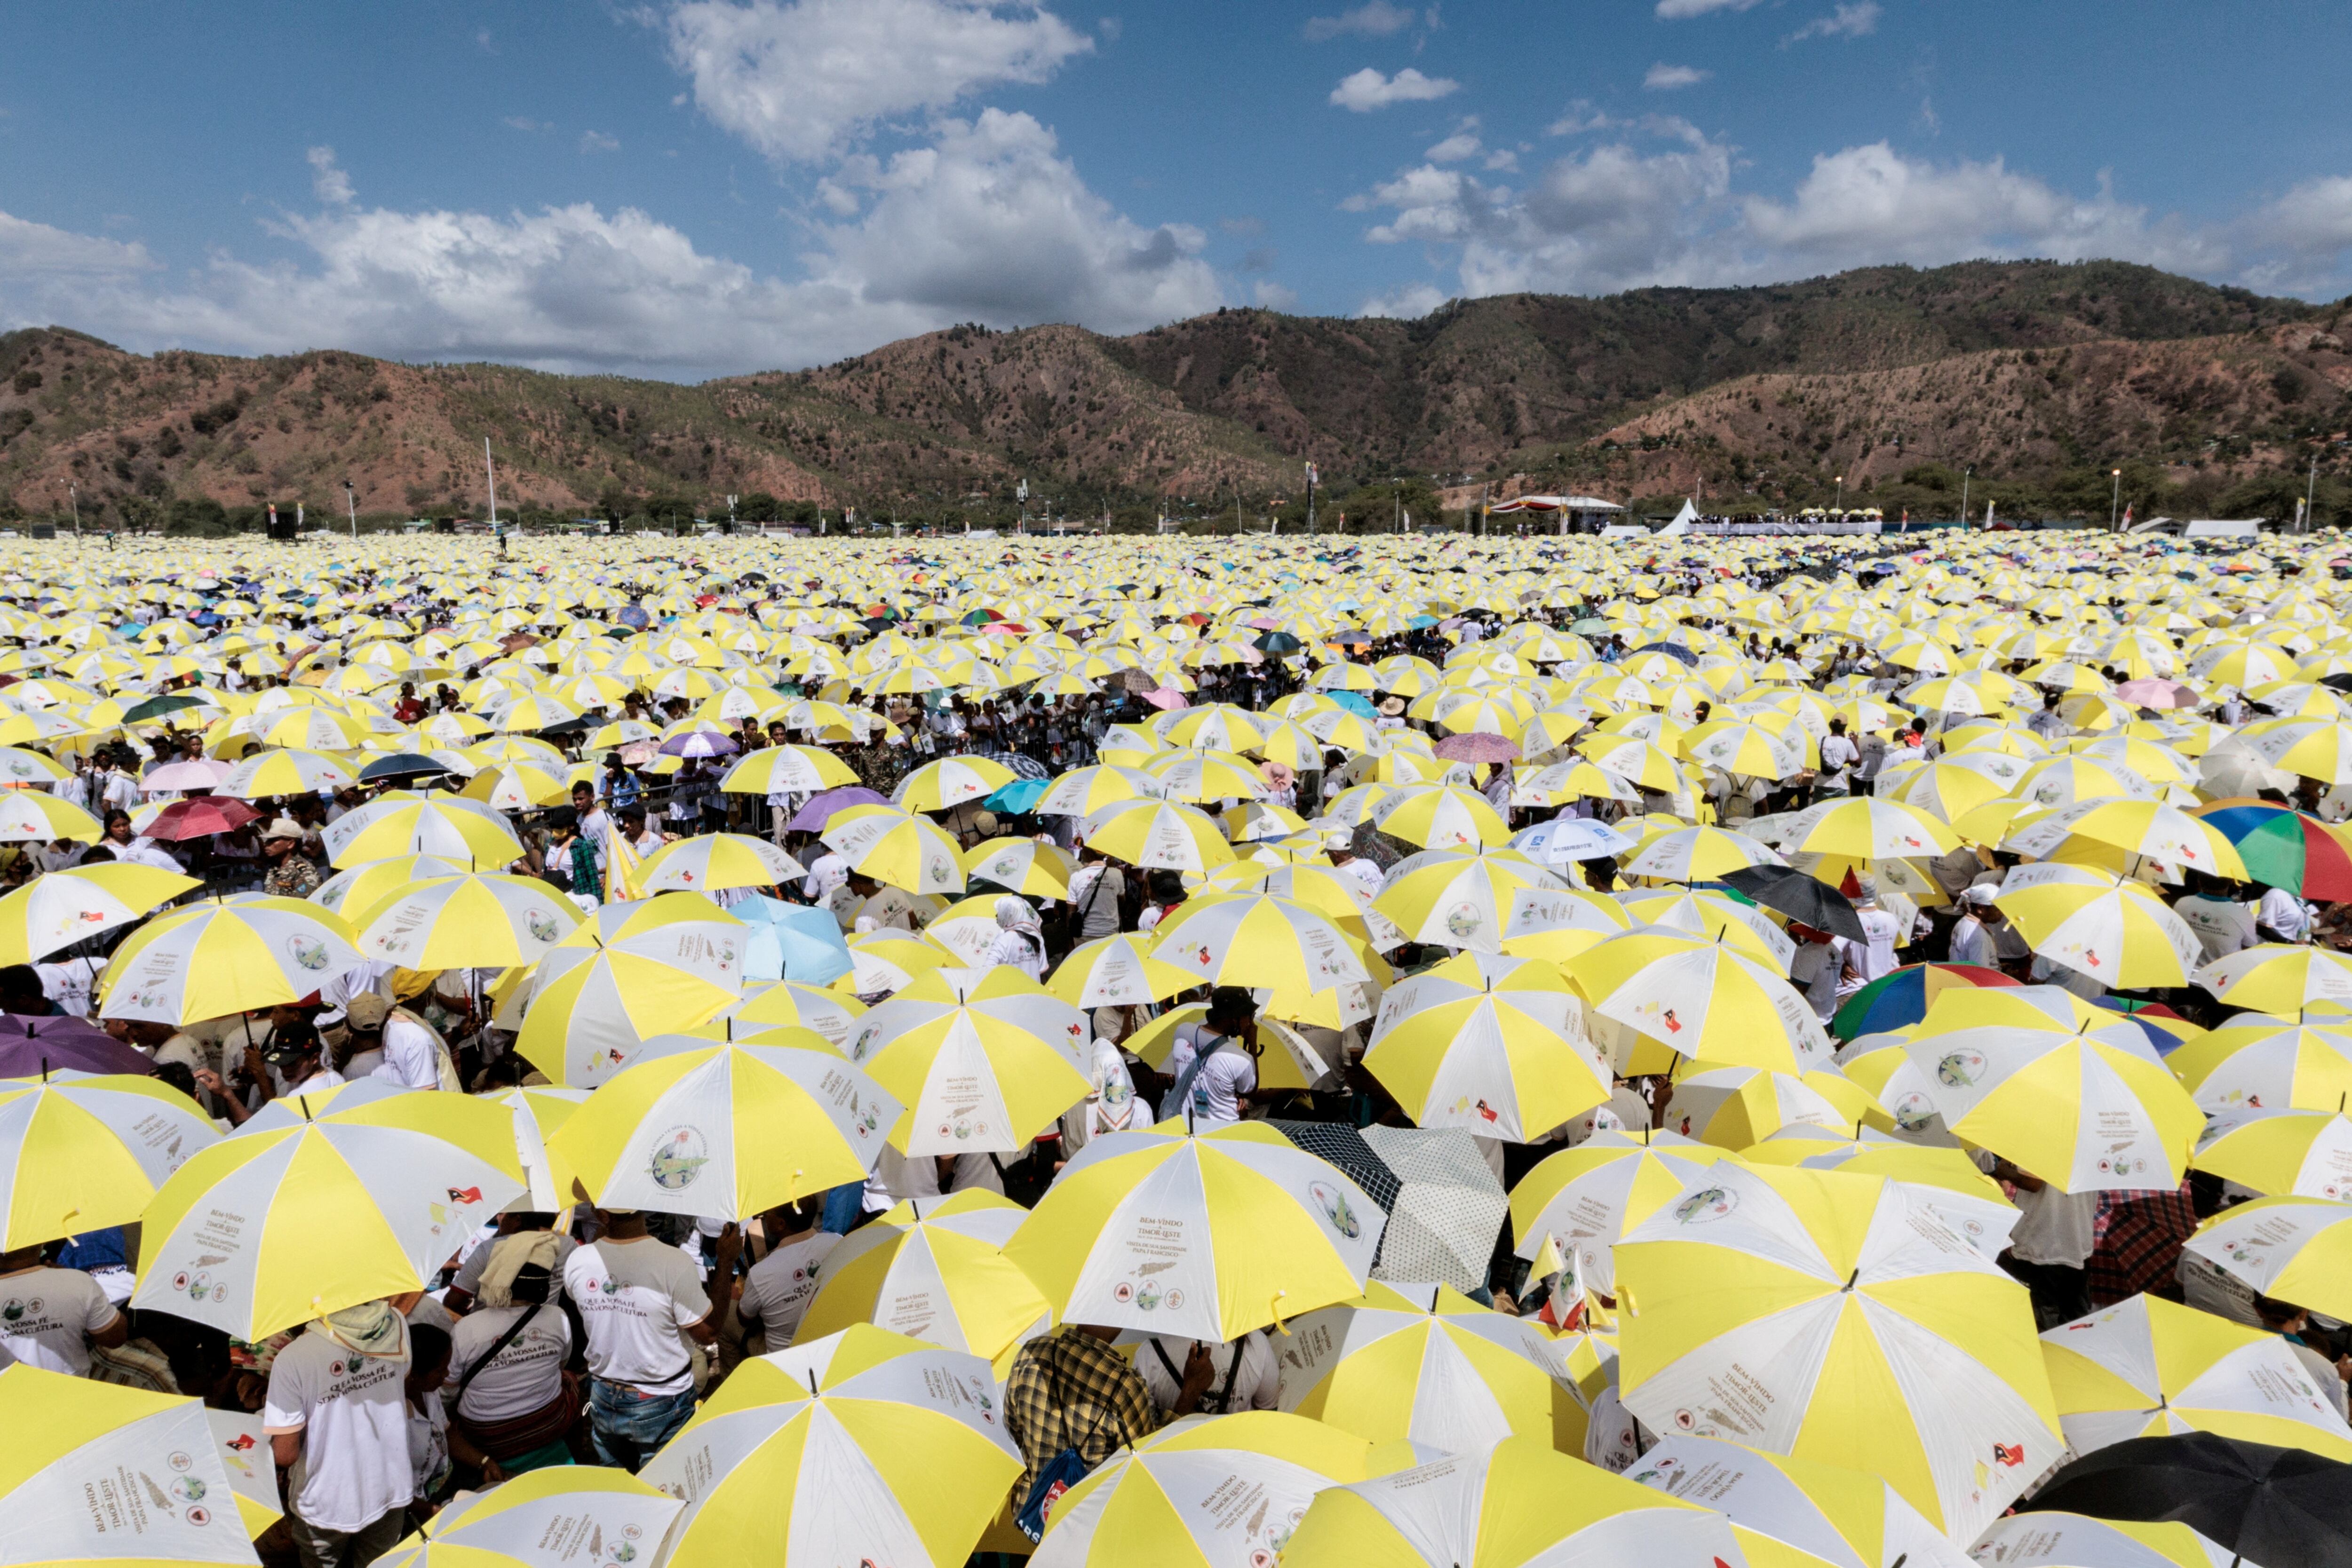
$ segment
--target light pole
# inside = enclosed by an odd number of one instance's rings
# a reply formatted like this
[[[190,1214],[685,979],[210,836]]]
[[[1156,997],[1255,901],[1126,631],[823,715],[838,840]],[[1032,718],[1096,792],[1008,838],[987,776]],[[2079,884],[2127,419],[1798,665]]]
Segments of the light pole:
[[[355,489],[352,480],[346,479],[342,483],[347,494],[347,506],[350,519],[351,537],[356,542],[356,517]]]
[[[2315,528],[2314,508],[2315,504],[2315,484],[2317,454],[2315,450],[2311,460],[2302,531],[2308,533]]]
[[[2119,524],[2120,468],[2110,470],[2113,482],[2111,492],[2111,531],[2115,531]]]
[[[81,533],[79,518],[78,502],[78,495],[75,486],[69,483],[68,489],[70,508],[72,512],[75,534],[79,542]]]
[[[1836,510],[1842,519],[1843,514],[1843,478],[1842,474],[1835,477],[1836,491]]]
[[[1962,531],[1966,531],[1969,525],[1969,508],[1968,501],[1969,482],[1972,478],[1973,469],[1972,465],[1964,466],[1963,489],[1963,500],[1959,516],[1959,521]]]

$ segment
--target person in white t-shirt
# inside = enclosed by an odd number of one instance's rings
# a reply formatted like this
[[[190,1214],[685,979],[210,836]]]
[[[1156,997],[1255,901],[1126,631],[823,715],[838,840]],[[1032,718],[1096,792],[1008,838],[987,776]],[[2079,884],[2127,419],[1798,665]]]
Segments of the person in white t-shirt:
[[[1849,994],[1898,967],[1896,949],[1906,936],[1903,921],[1878,906],[1875,879],[1867,875],[1857,878],[1858,889],[1853,901],[1865,936],[1861,942],[1849,941],[1845,950],[1845,971],[1839,986],[1840,994]]]
[[[735,1311],[748,1341],[760,1335],[763,1348],[751,1353],[779,1351],[792,1344],[806,1309],[818,1288],[823,1265],[841,1237],[818,1228],[825,1206],[821,1193],[795,1205],[771,1210],[764,1217],[772,1249],[748,1271]]]
[[[2174,911],[2197,935],[2208,963],[2261,943],[2255,914],[2244,902],[2229,897],[2227,886],[2201,873],[2190,873],[2190,891],[2173,904]]]
[[[1149,1338],[1136,1350],[1135,1365],[1162,1415],[1171,1415],[1184,1390],[1184,1373],[1196,1344],[1208,1352],[1213,1370],[1207,1388],[1200,1396],[1194,1411],[1204,1415],[1279,1408],[1281,1366],[1264,1331],[1250,1331],[1233,1342],[1217,1343],[1169,1336]]]
[[[2002,1268],[2029,1288],[2040,1327],[2043,1331],[2087,1315],[2092,1310],[2087,1288],[2087,1261],[2094,1251],[2098,1194],[2095,1191],[2069,1194],[2008,1162],[1995,1158],[1991,1174],[2011,1184],[2021,1216],[2011,1229],[2009,1247],[1999,1259]]]
[[[1949,963],[1999,968],[1998,944],[1994,928],[2000,924],[2003,917],[1993,902],[1998,889],[1988,884],[1973,884],[1960,890],[1959,900],[1965,911],[1950,931],[1948,954]]]
[[[688,1340],[709,1346],[716,1341],[715,1310],[705,1291],[700,1270],[682,1251],[648,1235],[645,1215],[635,1210],[604,1210],[598,1215],[605,1231],[601,1239],[577,1248],[563,1268],[563,1286],[580,1310],[586,1335],[593,1443],[601,1462],[635,1471],[691,1417],[696,1401]],[[730,1224],[717,1241],[712,1275],[730,1289],[741,1237]]]
[[[389,1552],[404,1532],[406,1509],[415,1495],[404,1387],[411,1359],[407,1325],[397,1308],[408,1303],[378,1300],[338,1311],[314,1322],[278,1352],[271,1365],[262,1421],[278,1467],[290,1468],[289,1522],[304,1568],[359,1568]]]
[[[89,1375],[92,1346],[112,1350],[126,1342],[129,1323],[90,1274],[49,1264],[47,1243],[0,1253],[0,1366],[13,1361],[74,1376]]]
[[[574,1340],[569,1319],[554,1300],[558,1292],[551,1265],[559,1237],[550,1231],[518,1232],[479,1250],[492,1258],[479,1282],[482,1298],[451,1330],[450,1384],[457,1392],[453,1428],[502,1469],[513,1474],[548,1463],[564,1463],[563,1432],[577,1418],[576,1400],[563,1376]]]
[[[353,996],[346,1010],[353,1058],[373,1048],[382,1051],[380,1062],[368,1075],[411,1089],[434,1090],[444,1088],[443,1060],[446,1050],[428,1026],[404,1009],[394,1007],[378,993],[371,991]]]
[[[2281,888],[2264,887],[2256,906],[2254,917],[2258,934],[2265,941],[2296,944],[2305,942],[2310,935],[2312,918],[2310,908],[2299,898]]]
[[[1176,1029],[1167,1067],[1173,1084],[1160,1105],[1160,1118],[1185,1117],[1196,1130],[1239,1121],[1257,1086],[1256,1064],[1245,1048],[1255,1037],[1256,1006],[1250,991],[1237,986],[1218,986],[1212,993],[1204,1018]]]

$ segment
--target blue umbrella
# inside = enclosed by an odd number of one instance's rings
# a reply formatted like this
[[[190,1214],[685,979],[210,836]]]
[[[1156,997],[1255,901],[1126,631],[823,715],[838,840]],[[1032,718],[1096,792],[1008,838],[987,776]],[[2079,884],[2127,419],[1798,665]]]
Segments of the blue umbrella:
[[[830,911],[754,895],[730,907],[730,912],[751,927],[743,957],[743,978],[755,981],[786,980],[822,985],[849,973],[853,963],[839,927]]]
[[[1052,787],[1051,781],[1028,778],[1017,778],[986,796],[982,804],[992,810],[1015,815],[1028,812]]]
[[[1361,693],[1348,691],[1329,691],[1323,694],[1337,705],[1367,719],[1377,717],[1376,706]]]

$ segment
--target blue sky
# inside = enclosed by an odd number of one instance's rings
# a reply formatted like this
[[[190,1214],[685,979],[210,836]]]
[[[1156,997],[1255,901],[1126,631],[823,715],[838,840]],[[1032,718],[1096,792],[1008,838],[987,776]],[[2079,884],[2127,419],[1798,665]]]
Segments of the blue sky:
[[[1324,314],[1420,313],[1452,295],[1767,281],[1887,260],[1927,265],[1976,256],[2122,257],[2265,290],[2333,299],[2352,289],[2352,112],[2333,91],[2347,38],[2341,5],[2078,5],[1945,0],[1650,0],[1643,4],[1234,4],[1037,5],[971,0],[681,0],[637,5],[441,0],[380,5],[129,6],[17,6],[0,50],[0,327],[60,321],[140,349],[181,345],[247,353],[336,346],[411,359],[480,359],[683,377],[824,362],[948,322],[1070,321],[1117,332],[1232,303]]]

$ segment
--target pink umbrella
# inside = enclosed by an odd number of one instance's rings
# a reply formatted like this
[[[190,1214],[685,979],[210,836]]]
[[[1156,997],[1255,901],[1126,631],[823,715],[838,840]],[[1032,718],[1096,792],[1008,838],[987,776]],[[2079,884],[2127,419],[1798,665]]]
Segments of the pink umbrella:
[[[1486,732],[1465,732],[1447,735],[1437,742],[1433,750],[1437,756],[1447,760],[1483,763],[1510,763],[1518,759],[1520,751],[1517,745],[1506,737]]]
[[[1163,687],[1142,693],[1142,700],[1159,709],[1169,710],[1184,708],[1189,705],[1186,697],[1174,688]]]
[[[262,814],[245,801],[229,797],[198,796],[172,803],[149,822],[144,833],[149,837],[171,841],[183,841],[231,831],[259,817]]]
[[[2126,681],[2116,688],[2116,694],[2121,700],[2137,707],[2158,710],[2190,709],[2199,706],[2205,700],[2193,689],[2178,681],[2151,678]]]
[[[213,789],[232,771],[232,764],[217,759],[201,758],[165,763],[145,775],[142,782],[143,788],[158,791],[202,792]]]

